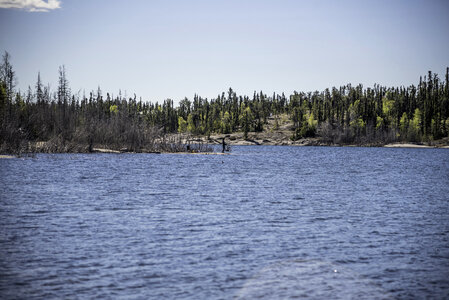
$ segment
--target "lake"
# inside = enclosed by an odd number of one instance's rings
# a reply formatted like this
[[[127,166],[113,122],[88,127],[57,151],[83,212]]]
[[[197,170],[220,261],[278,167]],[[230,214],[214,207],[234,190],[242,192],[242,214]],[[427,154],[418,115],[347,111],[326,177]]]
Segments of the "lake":
[[[142,154],[40,154],[33,158],[0,160],[0,299],[130,298],[135,299],[250,299],[254,298],[271,299],[303,297],[323,299],[385,299],[444,298],[449,296],[449,149],[420,149],[329,147],[234,146],[230,155]]]

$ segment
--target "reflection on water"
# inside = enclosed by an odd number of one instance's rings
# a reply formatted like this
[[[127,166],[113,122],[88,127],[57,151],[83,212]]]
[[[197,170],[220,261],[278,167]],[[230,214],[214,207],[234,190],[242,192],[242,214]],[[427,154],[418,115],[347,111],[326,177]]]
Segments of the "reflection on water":
[[[449,152],[445,149],[409,149],[247,146],[234,148],[231,156],[130,154],[58,155],[39,155],[35,158],[0,160],[0,298],[92,298],[101,297],[214,299],[219,298],[288,298],[308,296],[312,298],[443,298],[449,294]]]

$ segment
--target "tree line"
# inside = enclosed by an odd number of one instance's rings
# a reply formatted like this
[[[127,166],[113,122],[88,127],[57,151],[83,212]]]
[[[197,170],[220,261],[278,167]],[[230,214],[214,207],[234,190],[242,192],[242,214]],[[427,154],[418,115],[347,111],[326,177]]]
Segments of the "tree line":
[[[30,151],[32,146],[45,140],[48,152],[90,152],[95,144],[115,149],[124,148],[134,151],[145,149],[150,151],[159,150],[170,151],[175,143],[167,137],[172,133],[187,133],[206,136],[216,133],[227,134],[242,131],[246,139],[249,132],[262,132],[270,119],[275,121],[275,131],[280,116],[286,116],[292,121],[291,140],[318,137],[322,142],[333,144],[381,144],[394,141],[415,142],[431,141],[449,136],[449,68],[446,69],[445,79],[441,80],[438,75],[429,71],[426,76],[421,77],[417,86],[401,87],[385,87],[377,84],[372,87],[365,88],[361,85],[353,86],[349,84],[341,87],[312,92],[295,92],[287,97],[283,94],[256,92],[251,96],[239,95],[231,88],[212,99],[203,98],[196,94],[191,101],[184,97],[176,107],[172,99],[167,99],[160,103],[149,103],[135,97],[125,97],[120,93],[115,97],[109,93],[104,94],[100,88],[87,94],[71,93],[64,65],[59,68],[59,79],[56,91],[52,91],[49,86],[44,84],[38,73],[34,87],[29,86],[26,92],[16,91],[16,78],[9,53],[5,52],[0,68],[0,151],[5,152]]]

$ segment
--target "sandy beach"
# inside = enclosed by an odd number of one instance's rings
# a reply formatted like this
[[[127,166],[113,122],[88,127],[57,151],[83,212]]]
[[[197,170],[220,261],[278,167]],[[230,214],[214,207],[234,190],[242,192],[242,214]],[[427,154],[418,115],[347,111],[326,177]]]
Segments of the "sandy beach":
[[[433,146],[417,144],[407,143],[390,143],[392,144],[387,144],[383,147],[390,148],[438,148],[434,146]],[[443,148],[445,147],[440,147]]]

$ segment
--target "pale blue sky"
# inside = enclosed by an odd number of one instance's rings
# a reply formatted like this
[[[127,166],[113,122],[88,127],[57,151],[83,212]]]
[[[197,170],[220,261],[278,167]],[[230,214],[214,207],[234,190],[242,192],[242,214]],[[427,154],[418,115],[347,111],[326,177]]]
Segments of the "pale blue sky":
[[[54,91],[57,85],[58,66],[65,64],[72,92],[86,90],[86,94],[100,86],[104,93],[108,91],[117,96],[119,88],[129,96],[135,93],[147,101],[155,102],[170,98],[177,102],[185,96],[191,99],[195,93],[211,99],[231,87],[239,94],[252,95],[254,91],[262,90],[267,94],[298,91],[322,90],[327,87],[338,86],[348,83],[371,86],[375,83],[390,86],[417,84],[420,75],[425,75],[429,69],[440,74],[442,79],[449,62],[449,1],[401,1],[397,0],[379,1],[294,1],[282,0],[262,1],[228,0],[191,1],[149,0],[116,1],[106,0],[61,0],[60,8],[43,12],[30,12],[23,9],[0,8],[0,51],[9,51],[19,82],[19,88],[24,92],[29,84],[34,87],[39,70],[44,83],[49,82]]]

